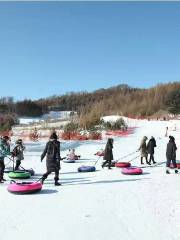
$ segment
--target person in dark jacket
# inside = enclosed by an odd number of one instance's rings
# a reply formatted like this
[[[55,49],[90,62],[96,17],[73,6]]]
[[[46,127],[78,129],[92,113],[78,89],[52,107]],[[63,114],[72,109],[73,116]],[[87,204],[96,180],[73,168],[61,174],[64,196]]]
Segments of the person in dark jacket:
[[[173,136],[169,136],[169,141],[167,145],[166,152],[166,159],[167,157],[166,168],[167,168],[166,171],[167,174],[170,174],[170,170],[169,172],[171,161],[175,170],[175,173],[178,173],[176,161],[176,154],[177,146],[176,148],[175,138]]]
[[[156,141],[154,137],[152,136],[149,141],[147,145],[147,149],[149,156],[150,154],[149,162],[151,165],[151,159],[154,165],[156,162],[154,160],[154,149],[156,146]]]
[[[108,165],[108,169],[111,169],[111,162],[113,159],[113,151],[112,153],[113,145],[113,140],[112,138],[108,138],[106,146],[104,151],[104,155],[103,159],[106,161],[102,164],[102,168],[103,168],[107,165],[106,164]]]
[[[47,143],[45,148],[41,156],[41,163],[44,158],[46,155],[46,163],[47,171],[42,177],[42,183],[43,185],[44,181],[48,176],[51,172],[55,172],[55,179],[54,177],[55,182],[55,186],[57,186],[62,185],[58,182],[59,178],[60,162],[61,159],[60,154],[60,142],[56,139],[58,139],[57,134],[54,132],[53,132],[50,137],[50,139]]]

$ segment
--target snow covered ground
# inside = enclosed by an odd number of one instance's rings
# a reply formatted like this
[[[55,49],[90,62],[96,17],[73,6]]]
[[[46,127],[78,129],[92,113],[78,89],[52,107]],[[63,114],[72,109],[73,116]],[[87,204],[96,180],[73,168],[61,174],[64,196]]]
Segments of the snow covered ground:
[[[43,117],[23,117],[19,118],[20,125],[21,124],[38,123],[38,122],[46,120],[51,120],[51,119],[55,120],[64,119],[68,119],[70,115],[71,111],[51,111],[48,113],[41,116]]]
[[[58,187],[54,186],[53,174],[46,180],[42,192],[32,195],[14,195],[9,193],[6,189],[9,181],[0,185],[0,240],[22,240],[20,239],[32,240],[37,239],[50,240],[112,240],[137,240],[141,239],[150,240],[180,240],[180,176],[175,174],[165,175],[165,164],[154,167],[143,167],[144,175],[132,176],[122,175],[120,169],[116,168],[109,170],[101,168],[101,158],[97,164],[97,171],[90,173],[78,173],[77,168],[82,165],[93,165],[97,158],[94,154],[100,149],[105,147],[106,140],[102,141],[76,141],[62,142],[61,147],[62,151],[60,156],[65,156],[69,148],[75,148],[77,153],[81,154],[82,159],[73,164],[62,163],[60,179],[62,186]],[[168,122],[139,120],[136,123],[137,128],[135,133],[127,137],[115,138],[114,149],[114,158],[119,159],[129,153],[136,151],[143,136],[145,135],[149,137],[154,136],[157,141],[157,146],[154,159],[158,162],[163,162],[166,160],[165,156],[166,146],[168,138],[164,136]],[[40,155],[45,145],[45,142],[27,144],[26,156],[22,165],[28,168],[32,167],[37,173],[32,179],[37,180],[45,171],[45,159],[42,164],[40,161]],[[168,133],[175,136],[178,149],[177,154],[177,160],[180,160],[180,129],[178,126],[176,131],[172,131]],[[134,166],[140,166],[139,158],[132,162]],[[129,161],[140,153],[136,153],[124,160]]]

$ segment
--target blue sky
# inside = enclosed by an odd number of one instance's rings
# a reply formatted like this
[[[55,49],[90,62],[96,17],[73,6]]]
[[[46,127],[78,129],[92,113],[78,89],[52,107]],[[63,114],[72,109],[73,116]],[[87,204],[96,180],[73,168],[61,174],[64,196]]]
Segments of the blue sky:
[[[0,96],[13,96],[17,99],[31,98],[36,99],[56,94],[57,95],[73,91],[91,91],[100,88],[105,88],[123,83],[127,83],[131,86],[140,87],[149,87],[161,82],[180,81],[180,2],[84,2],[0,2]]]

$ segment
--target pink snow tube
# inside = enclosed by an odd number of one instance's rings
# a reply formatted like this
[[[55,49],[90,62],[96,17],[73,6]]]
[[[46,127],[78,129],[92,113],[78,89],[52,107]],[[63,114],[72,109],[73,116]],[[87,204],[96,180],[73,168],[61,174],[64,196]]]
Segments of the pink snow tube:
[[[117,162],[116,164],[115,162],[115,167],[122,168],[130,167],[132,165],[128,162]]]
[[[34,193],[40,191],[42,188],[42,184],[39,182],[24,182],[18,183],[14,181],[12,181],[8,186],[7,190],[12,193],[17,194],[23,194]]]
[[[137,167],[130,167],[126,168],[123,168],[121,172],[123,173],[121,174],[132,175],[139,175],[143,173],[142,169]]]
[[[180,169],[180,163],[177,163],[177,168]],[[170,167],[170,168],[174,168],[174,166],[171,162]]]

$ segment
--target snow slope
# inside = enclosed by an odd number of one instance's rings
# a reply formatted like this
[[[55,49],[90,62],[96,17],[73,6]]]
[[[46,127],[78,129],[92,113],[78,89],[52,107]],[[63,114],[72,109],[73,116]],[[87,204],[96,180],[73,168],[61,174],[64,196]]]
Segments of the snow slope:
[[[65,156],[69,148],[76,148],[76,152],[81,154],[82,159],[73,164],[62,163],[60,179],[62,186],[58,187],[54,186],[53,174],[46,180],[42,190],[39,194],[29,195],[13,195],[7,192],[6,188],[8,183],[0,185],[0,232],[1,240],[19,240],[24,239],[28,240],[41,239],[45,240],[49,239],[54,240],[60,239],[65,240],[120,240],[137,240],[141,239],[150,240],[180,240],[180,176],[173,173],[170,175],[165,175],[165,165],[163,164],[158,167],[149,167],[143,168],[144,174],[139,176],[128,176],[122,175],[120,169],[114,168],[112,170],[102,169],[101,166],[102,159],[98,161],[96,172],[88,173],[78,173],[77,168],[82,165],[93,165],[97,158],[94,153],[105,146],[106,141],[87,141],[83,142],[75,141],[70,141],[61,143],[62,151],[61,155]],[[139,147],[139,143],[144,135],[150,137],[153,135],[157,141],[157,148],[155,154],[156,162],[164,162],[166,146],[168,139],[164,137],[167,122],[138,120],[137,123],[137,129],[134,134],[123,138],[115,138],[114,149],[114,158],[118,159],[129,153],[134,152]],[[37,180],[45,171],[45,161],[40,163],[40,155],[45,145],[44,141],[39,143],[27,143],[26,157],[23,163],[23,167],[33,167],[37,173],[32,179]],[[180,160],[180,131],[168,132],[176,137],[178,150],[176,159]],[[128,162],[132,158],[138,156],[139,152],[126,159]],[[132,162],[134,165],[139,166],[139,158]]]

